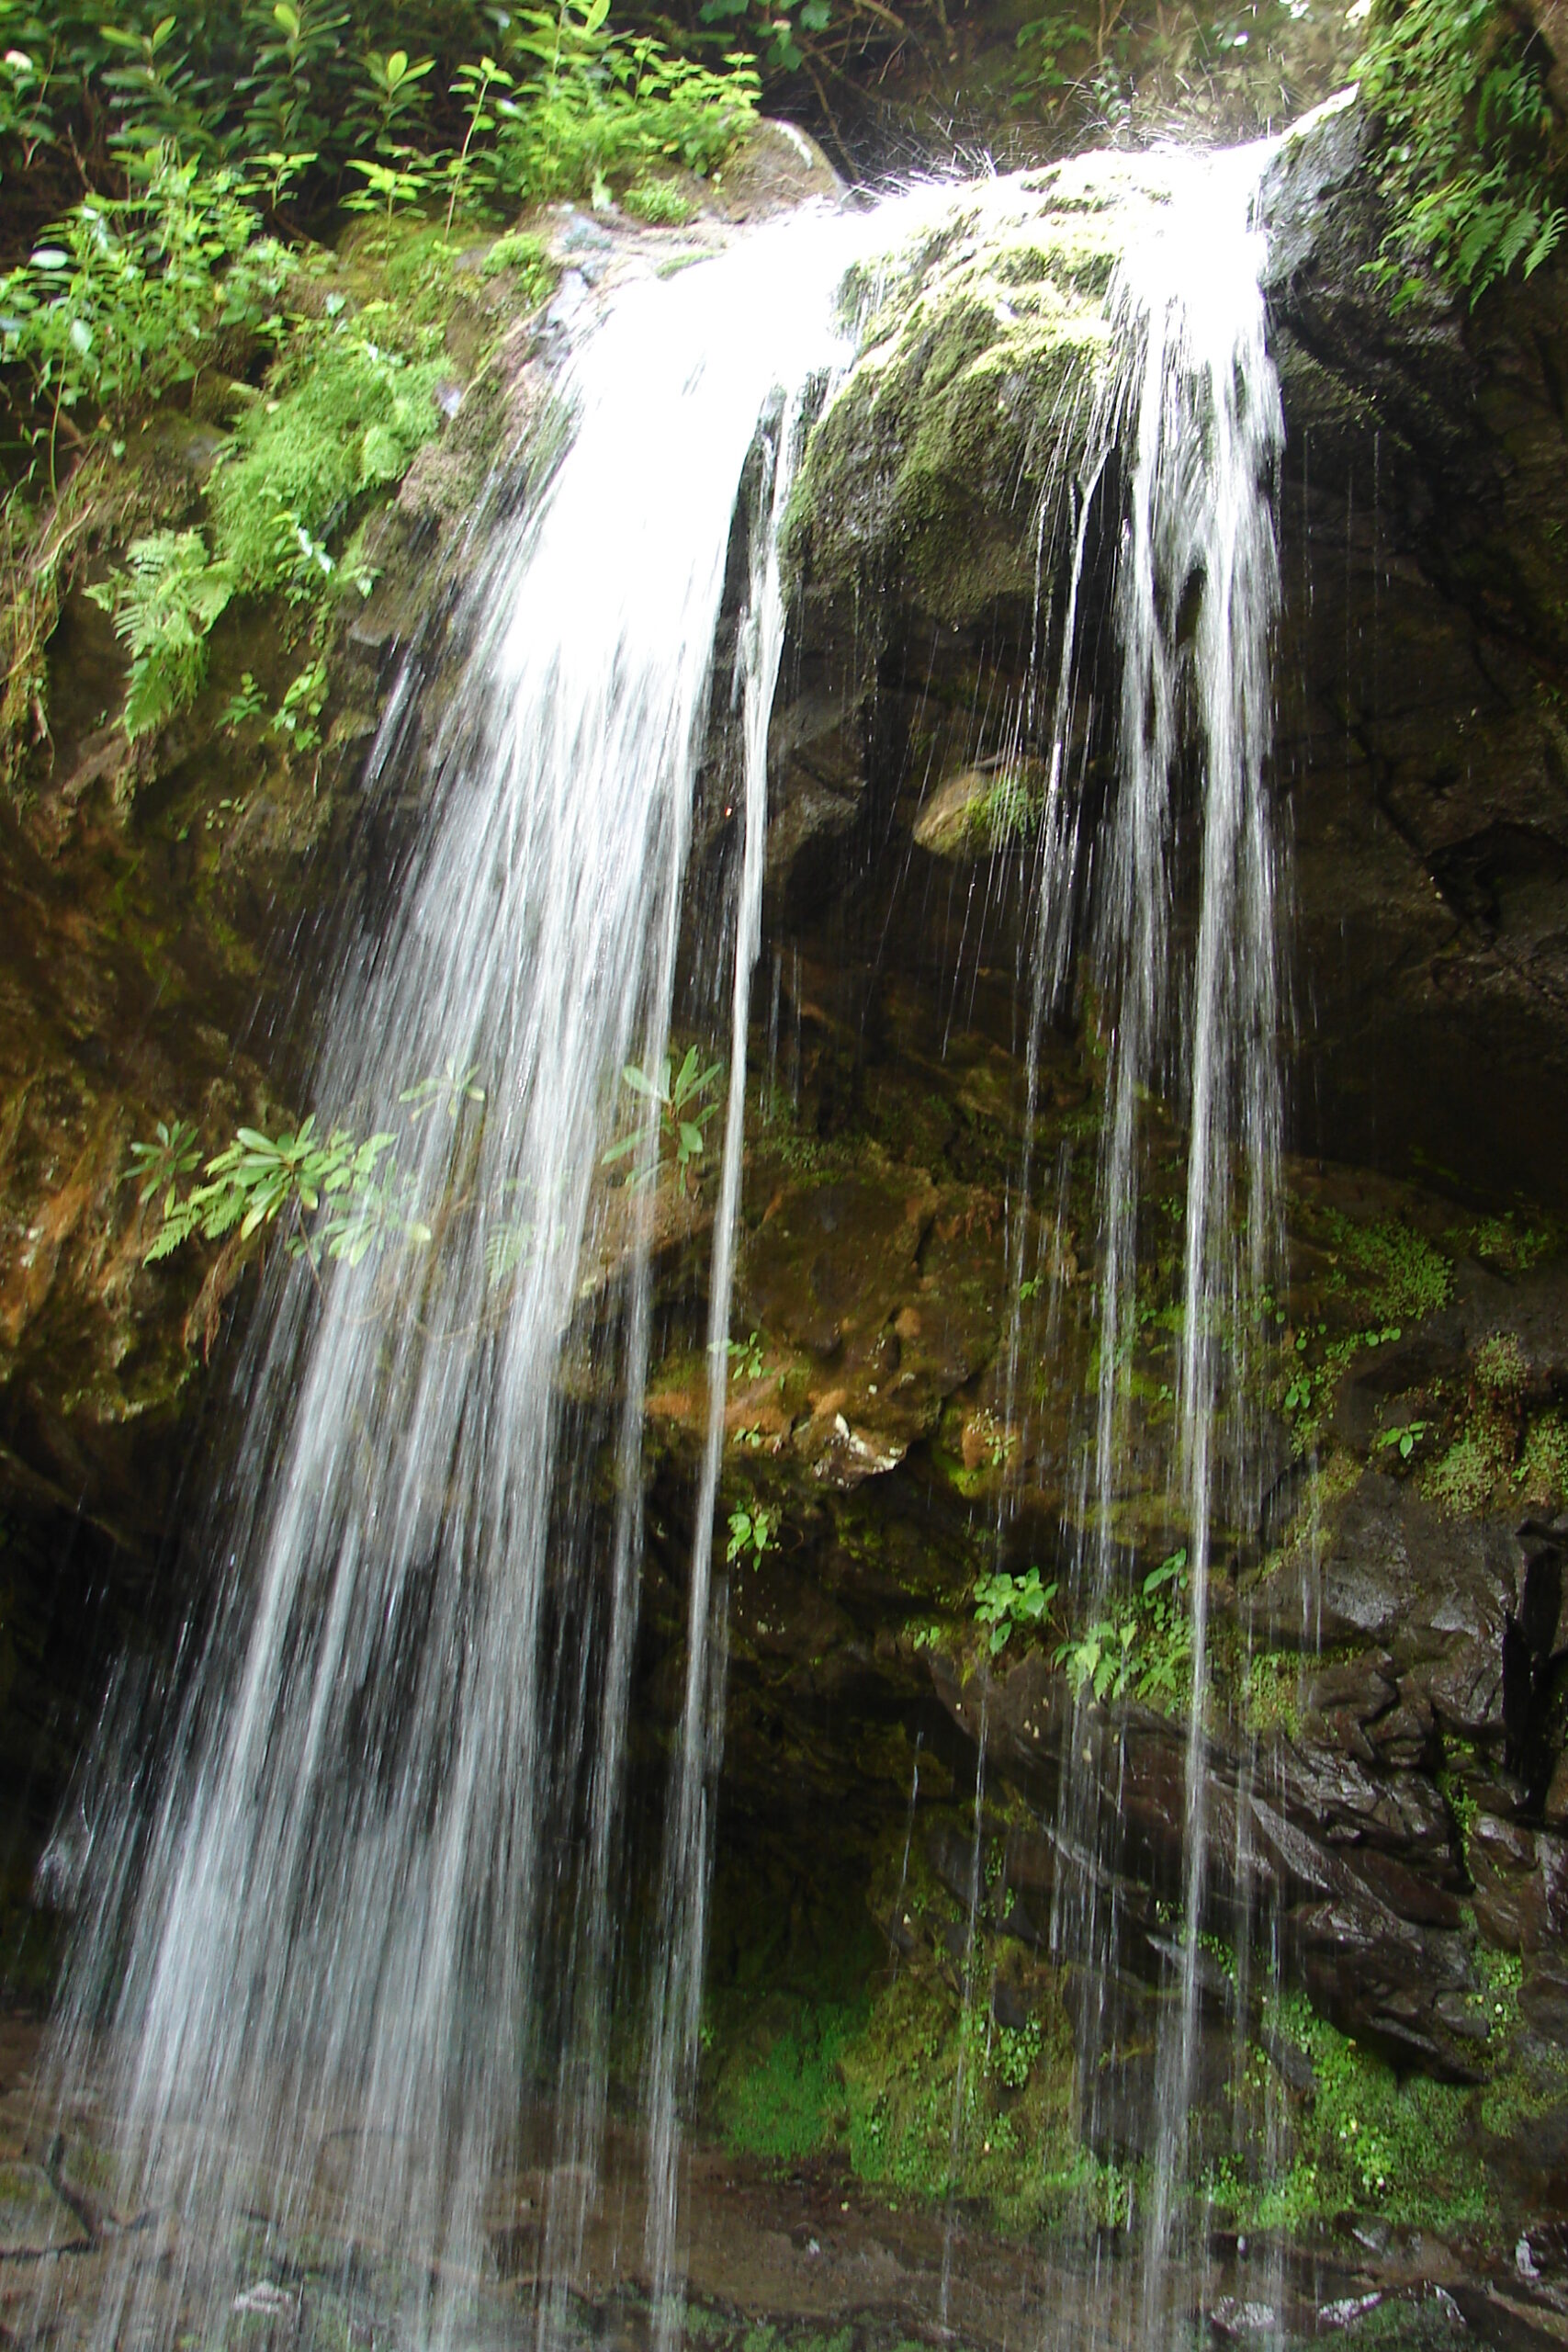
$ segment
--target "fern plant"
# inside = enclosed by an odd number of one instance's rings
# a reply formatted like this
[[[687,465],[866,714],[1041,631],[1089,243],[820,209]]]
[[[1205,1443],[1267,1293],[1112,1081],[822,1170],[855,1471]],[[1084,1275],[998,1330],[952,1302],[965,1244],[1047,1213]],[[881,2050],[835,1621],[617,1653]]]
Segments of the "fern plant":
[[[1380,0],[1360,65],[1361,93],[1382,127],[1382,188],[1393,219],[1373,269],[1398,306],[1416,298],[1421,283],[1415,266],[1424,261],[1473,302],[1515,269],[1527,278],[1553,254],[1567,224],[1558,130],[1548,96],[1540,46],[1501,0]]]
[[[209,633],[233,594],[233,575],[226,564],[210,561],[199,530],[160,532],[132,542],[128,551],[130,568],[86,590],[90,598],[113,616],[116,633],[130,650],[132,661],[122,724],[130,740],[155,731],[194,700],[207,675]]]

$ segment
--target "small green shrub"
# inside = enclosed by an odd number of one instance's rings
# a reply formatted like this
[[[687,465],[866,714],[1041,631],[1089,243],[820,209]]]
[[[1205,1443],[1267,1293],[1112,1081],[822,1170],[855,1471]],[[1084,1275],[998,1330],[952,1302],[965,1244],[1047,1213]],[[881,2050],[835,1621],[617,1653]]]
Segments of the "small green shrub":
[[[605,0],[563,0],[559,10],[521,9],[511,38],[514,48],[536,60],[536,71],[497,107],[496,173],[498,186],[511,195],[538,198],[583,194],[614,179],[639,180],[652,163],[675,160],[705,177],[716,167],[756,117],[761,81],[750,59],[736,52],[720,74],[671,51],[654,37],[609,32]]]
[[[1043,1585],[1038,1567],[1032,1566],[1025,1573],[1016,1576],[1004,1571],[980,1576],[975,1589],[975,1615],[977,1623],[989,1629],[989,1650],[994,1657],[1007,1645],[1014,1626],[1043,1630],[1048,1623],[1050,1608],[1058,1589],[1055,1580]]]
[[[1145,1577],[1139,1597],[1113,1620],[1102,1620],[1065,1641],[1055,1654],[1055,1664],[1064,1668],[1076,1698],[1089,1692],[1097,1702],[1118,1702],[1131,1694],[1145,1703],[1165,1708],[1179,1707],[1191,1696],[1191,1630],[1187,1597],[1187,1550],[1183,1547],[1171,1554]]]
[[[141,158],[127,198],[85,197],[36,246],[29,259],[0,277],[0,359],[25,368],[31,383],[35,439],[48,439],[53,481],[54,449],[62,415],[123,427],[130,418],[217,359],[225,346],[276,331],[276,303],[295,263],[278,241],[264,234],[248,183],[228,168],[207,173],[165,147]]]
[[[779,1512],[753,1503],[734,1509],[728,1515],[728,1538],[726,1555],[727,1566],[739,1562],[758,1565],[777,1544],[780,1517]]]
[[[144,1254],[146,1263],[157,1262],[195,1237],[215,1243],[234,1235],[241,1242],[281,1222],[290,1254],[329,1258],[357,1265],[368,1251],[394,1239],[421,1246],[432,1238],[430,1228],[412,1214],[408,1186],[387,1156],[395,1138],[382,1132],[360,1141],[344,1128],[318,1137],[313,1114],[294,1129],[274,1136],[242,1126],[229,1145],[207,1160],[201,1182],[181,1195],[178,1180],[195,1168],[194,1131],[185,1123],[159,1124],[153,1145],[132,1145],[133,1175],[140,1180],[142,1204],[164,1188],[160,1227]]]
[[[657,1116],[656,1154],[651,1168],[634,1175],[631,1182],[656,1180],[665,1150],[671,1151],[679,1178],[693,1182],[694,1164],[705,1150],[704,1130],[717,1111],[716,1101],[705,1101],[723,1070],[718,1060],[704,1066],[697,1046],[690,1046],[677,1068],[672,1055],[667,1055],[661,1066],[650,1071],[636,1064],[626,1064],[621,1076],[627,1089],[652,1105]],[[604,1152],[601,1165],[610,1168],[638,1150],[644,1137],[641,1125]]]

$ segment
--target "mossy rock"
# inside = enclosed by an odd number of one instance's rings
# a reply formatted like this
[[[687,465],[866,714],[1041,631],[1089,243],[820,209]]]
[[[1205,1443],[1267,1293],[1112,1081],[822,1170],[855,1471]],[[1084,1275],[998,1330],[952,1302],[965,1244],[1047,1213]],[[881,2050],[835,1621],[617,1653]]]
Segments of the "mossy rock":
[[[1112,345],[1105,302],[1118,254],[1150,200],[1128,167],[1102,157],[995,184],[913,244],[882,279],[869,284],[861,356],[818,424],[792,503],[786,536],[787,556],[815,593],[830,596],[854,585],[896,592],[949,626],[967,623],[998,598],[1032,594],[1041,496],[1065,492],[1082,460]]]

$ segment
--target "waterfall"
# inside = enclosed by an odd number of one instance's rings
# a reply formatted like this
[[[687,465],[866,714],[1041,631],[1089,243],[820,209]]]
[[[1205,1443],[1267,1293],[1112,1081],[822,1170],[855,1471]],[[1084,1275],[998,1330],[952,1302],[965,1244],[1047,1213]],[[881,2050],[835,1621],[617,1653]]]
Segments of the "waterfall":
[[[483,2257],[482,2190],[517,2153],[523,2105],[560,2031],[557,2202],[545,2220],[551,2261],[568,2265],[584,2216],[581,2174],[602,2109],[628,1701],[639,1575],[649,1237],[682,1197],[612,1185],[600,1164],[639,1101],[641,1173],[659,1152],[658,1106],[616,1083],[624,1064],[657,1073],[669,1049],[680,911],[733,514],[761,422],[770,427],[742,645],[744,820],[723,1171],[713,1242],[708,1441],[691,1578],[690,1670],[669,1828],[671,1991],[655,2008],[655,2206],[673,2199],[674,2120],[700,1990],[707,1686],[709,1567],[766,805],[766,737],[782,627],[776,532],[807,390],[842,354],[833,296],[867,220],[827,211],[795,218],[699,268],[625,289],[566,368],[564,449],[536,508],[503,529],[467,598],[465,669],[422,773],[391,780],[423,806],[390,922],[349,947],[321,1012],[320,1122],[399,1136],[388,1221],[426,1232],[358,1264],[294,1265],[242,1375],[246,1420],[223,1539],[226,1586],[171,1745],[174,1761],[145,1832],[114,2009],[133,2201],[178,2214],[179,2303],[217,2324],[236,2286],[221,2250],[252,2207],[299,2227],[324,2146],[339,2151],[343,2239],[397,2257],[420,2336],[440,2341]],[[594,1498],[590,1442],[568,1400],[568,1357],[585,1310],[599,1315],[592,1343],[617,1493]],[[122,1955],[107,1925],[79,1962],[65,2030],[68,2080]],[[128,2255],[101,2317],[101,2341],[156,2328]],[[669,2216],[652,2230],[657,2267],[670,2268]]]
[[[373,788],[418,809],[388,920],[348,943],[321,1003],[319,1122],[399,1138],[382,1206],[389,1246],[358,1262],[277,1264],[240,1374],[245,1427],[213,1541],[224,1566],[210,1625],[194,1631],[157,1792],[135,1789],[98,1838],[128,1882],[78,1955],[62,2030],[62,2077],[84,2080],[101,2015],[123,2054],[106,2102],[126,2123],[127,2203],[178,2216],[171,2284],[120,2244],[97,2341],[216,2340],[242,2275],[230,2241],[248,2213],[302,2231],[330,2144],[341,2242],[401,2271],[404,2321],[420,2341],[449,2342],[487,2256],[485,2189],[545,2133],[538,2335],[547,2342],[581,2245],[606,2104],[643,1544],[642,1457],[654,1240],[694,1237],[699,1210],[680,1184],[611,1181],[604,1155],[631,1129],[634,1180],[656,1174],[678,965],[698,779],[715,692],[730,692],[739,723],[723,988],[729,1026],[683,1670],[664,1806],[644,2066],[649,2166],[643,2240],[661,2348],[677,2324],[680,2117],[694,2075],[726,1649],[724,1576],[713,1558],[768,800],[767,734],[785,625],[779,536],[813,403],[853,354],[838,296],[852,262],[886,254],[908,221],[955,200],[932,191],[870,211],[803,213],[675,277],[624,286],[562,368],[559,448],[539,494],[499,528],[457,616],[462,667],[418,757],[389,738]],[[1250,212],[1264,151],[1217,158],[1089,159],[1065,173],[1132,197],[1134,232],[1108,298],[1112,358],[1048,427],[1083,458],[1052,475],[1038,514],[1042,582],[1059,551],[1066,587],[1014,737],[1047,748],[1027,993],[1031,1136],[1043,1024],[1087,978],[1107,1035],[1099,1383],[1080,1508],[1079,1605],[1099,1611],[1124,1566],[1113,1528],[1125,1409],[1119,1373],[1137,1310],[1141,1104],[1165,1092],[1188,1133],[1183,1319],[1169,1521],[1183,1531],[1192,1637],[1182,1969],[1158,2059],[1156,2190],[1145,2233],[1147,2340],[1166,2333],[1164,2283],[1190,2089],[1206,1833],[1201,1804],[1208,1578],[1214,1528],[1246,1514],[1246,1324],[1278,1250],[1277,853],[1265,784],[1276,566],[1269,491],[1281,431]],[[1114,1969],[1116,1826],[1102,1799],[1106,1738],[1080,1704],[1065,1762],[1056,1941],[1081,1964]],[[1101,808],[1073,736],[1090,526],[1123,504],[1113,605],[1121,666],[1115,779]],[[747,492],[749,562],[732,681],[713,676],[737,503]],[[1025,1156],[1009,1242],[1021,1280],[1034,1170]],[[1014,181],[961,200],[1018,211],[1040,188]],[[1179,866],[1198,876],[1192,936],[1173,924]],[[400,714],[441,695],[412,671],[394,698]],[[1067,1160],[1049,1179],[1063,1223]]]

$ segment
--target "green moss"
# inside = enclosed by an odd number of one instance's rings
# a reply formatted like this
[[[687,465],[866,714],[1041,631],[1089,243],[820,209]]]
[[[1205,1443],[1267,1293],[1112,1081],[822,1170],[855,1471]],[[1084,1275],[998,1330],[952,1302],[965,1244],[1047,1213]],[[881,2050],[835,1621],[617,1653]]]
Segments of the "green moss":
[[[846,2044],[840,2061],[848,2101],[848,2151],[854,2172],[868,2182],[927,2200],[954,2194],[983,2199],[1006,2226],[1027,2226],[1062,2211],[1083,2187],[1081,2157],[1071,2128],[1073,2063],[1069,2029],[1059,2001],[1051,1996],[1021,2030],[998,2027],[986,2002],[989,1955],[980,1940],[975,1953],[976,1996],[966,2007],[927,1954],[906,1962],[878,1996],[863,2029]]]
[[[1002,217],[979,207],[907,254],[869,294],[861,358],[818,426],[791,503],[785,548],[820,586],[882,585],[892,571],[946,618],[963,620],[998,594],[1030,591],[1034,557],[1030,493],[1055,466],[1070,474],[1072,452],[1058,447],[1064,418],[1082,432],[1109,344],[1102,300],[1120,235],[1111,217],[1071,225]]]
[[[546,299],[558,274],[541,238],[515,231],[495,240],[479,265],[479,275],[488,281],[505,277],[516,286],[524,301],[531,305]]]
[[[1293,2228],[1350,2207],[1374,2210],[1397,2225],[1454,2229],[1485,2221],[1491,2204],[1475,2130],[1476,2093],[1415,2075],[1404,2078],[1316,2015],[1302,1993],[1277,1996],[1268,2006],[1269,2028],[1310,2057],[1317,2088],[1311,2103],[1292,2115],[1289,2161],[1230,2158],[1212,2175],[1211,2190],[1247,2230]]]
[[[1300,1696],[1303,1668],[1301,1654],[1294,1652],[1261,1652],[1249,1654],[1243,1662],[1239,1680],[1239,1712],[1247,1733],[1258,1737],[1277,1729],[1294,1739],[1300,1732]]]
[[[1442,1309],[1452,1292],[1453,1265],[1416,1227],[1396,1216],[1361,1225],[1328,1210],[1322,1220],[1337,1249],[1339,1263],[1329,1288],[1354,1291],[1365,1311],[1375,1320],[1386,1324],[1416,1319]]]
[[[674,185],[666,180],[649,178],[640,180],[626,189],[620,199],[622,209],[638,220],[654,226],[682,226],[692,219],[694,208]]]
[[[1478,1814],[1476,1801],[1465,1781],[1446,1763],[1436,1775],[1437,1786],[1449,1810],[1459,1843],[1461,1860],[1468,1875],[1469,1870],[1469,1849]]]
[[[1560,1410],[1554,1409],[1530,1418],[1512,1479],[1523,1500],[1540,1508],[1568,1498],[1568,1420]]]
[[[842,2004],[817,2004],[803,1999],[765,2004],[746,2045],[734,2052],[718,2080],[712,2103],[715,2119],[728,2144],[738,2153],[770,2160],[794,2161],[819,2152],[840,2138],[846,2119],[844,2085],[840,2069],[842,2052],[864,2013]]]
[[[313,591],[333,564],[323,543],[358,496],[400,479],[416,450],[440,429],[434,390],[445,369],[439,352],[414,358],[395,348],[396,323],[383,304],[369,304],[354,318],[330,321],[298,341],[269,398],[253,410],[240,434],[235,453],[215,474],[209,495],[219,554],[243,592],[258,593],[280,587]]]
[[[1494,1424],[1476,1422],[1462,1431],[1422,1479],[1422,1490],[1427,1498],[1453,1516],[1473,1516],[1483,1512],[1510,1458],[1511,1450],[1505,1445]]]

